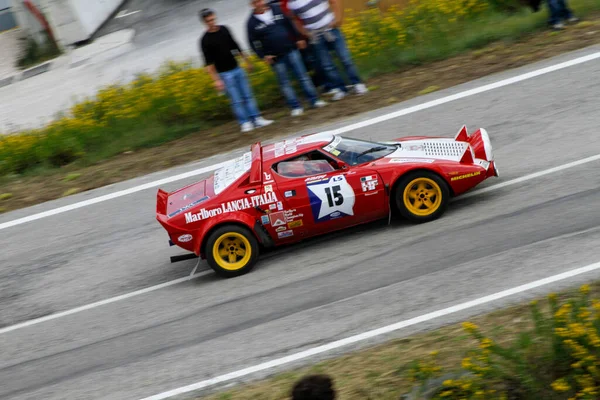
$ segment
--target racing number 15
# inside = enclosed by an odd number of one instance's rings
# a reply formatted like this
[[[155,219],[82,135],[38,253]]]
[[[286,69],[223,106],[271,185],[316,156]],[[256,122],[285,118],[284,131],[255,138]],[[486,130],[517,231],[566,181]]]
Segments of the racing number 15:
[[[335,200],[335,205],[338,206],[342,205],[344,201],[344,197],[343,196],[340,192],[341,188],[340,185],[336,185],[332,187],[327,187],[325,188],[325,192],[327,196],[329,208],[334,206],[334,202]],[[332,194],[332,190],[333,192],[333,197]]]

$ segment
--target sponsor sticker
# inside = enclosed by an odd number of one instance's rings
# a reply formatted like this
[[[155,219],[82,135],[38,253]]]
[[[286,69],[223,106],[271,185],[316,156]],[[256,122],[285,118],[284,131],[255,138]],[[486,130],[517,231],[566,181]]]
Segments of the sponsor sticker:
[[[376,175],[372,175],[370,176],[365,176],[360,178],[361,182],[376,180],[377,176]]]
[[[225,165],[214,172],[214,190],[215,194],[218,194],[242,176],[246,171],[250,170],[252,158],[251,152],[248,152],[243,155],[230,161]]]
[[[296,213],[296,209],[292,209],[290,210],[286,210],[284,211],[286,222],[290,222],[300,218],[303,218],[304,216],[302,213],[298,214],[294,214]]]
[[[393,158],[388,162],[393,163],[432,163],[436,160],[431,159],[417,158]]]
[[[378,184],[378,180],[376,179],[374,180],[369,180],[361,182],[361,184],[363,192],[371,191],[375,190]]]
[[[261,217],[261,221],[263,225],[268,225],[270,224],[270,220],[268,215],[262,215]]]
[[[294,190],[289,190],[291,191],[286,191],[284,194],[285,197],[287,198],[292,197],[296,195],[296,191]]]
[[[277,205],[275,204],[270,204],[269,207],[270,210],[272,210],[276,209]]]
[[[286,221],[285,214],[282,210],[281,212],[277,212],[270,214],[269,215],[270,221],[272,226],[275,227],[285,225]]]
[[[273,192],[263,194],[244,198],[227,202],[228,203],[222,203],[219,207],[211,209],[202,209],[196,213],[189,212],[185,214],[186,222],[187,224],[211,218],[226,213],[237,211],[242,211],[251,208],[270,204],[278,201],[275,193]]]
[[[291,229],[298,228],[304,225],[302,220],[297,220],[288,223],[288,228]]]
[[[263,172],[264,178],[265,183],[269,183],[272,182],[272,175],[266,172]]]
[[[285,226],[281,226],[275,229],[277,230],[275,231],[280,232],[285,231],[287,228]]]
[[[273,192],[272,185],[266,185],[264,186],[265,192]]]
[[[177,240],[182,243],[190,242],[193,238],[191,234],[186,234],[179,236],[179,238]]]
[[[338,151],[336,149],[337,145],[341,142],[342,138],[340,136],[336,136],[334,140],[329,144],[323,148],[324,150],[333,154],[338,155],[340,152]],[[338,152],[336,153],[338,154],[333,153],[336,151]]]
[[[278,232],[278,238],[285,238],[293,236],[293,231],[289,230],[286,231]]]
[[[406,150],[411,151],[421,151],[425,148],[424,147],[423,145],[409,145],[405,147],[402,147]]]
[[[278,201],[280,202],[277,202],[277,210],[281,211],[283,210],[283,206],[282,202]]]
[[[477,171],[477,172],[470,173],[458,176],[455,176],[451,178],[451,182],[452,181],[460,180],[477,176],[481,174],[481,171]]]
[[[326,175],[317,175],[305,179],[305,183],[306,182],[320,181],[326,178]]]
[[[297,152],[298,139],[290,139],[292,140],[287,140],[280,142],[274,143],[274,155],[276,158],[280,157],[284,155],[288,155]]]
[[[320,181],[307,183],[310,204],[315,222],[323,222],[343,215],[348,216],[354,215],[355,194],[352,188],[346,180],[345,176],[339,175]]]
[[[208,199],[208,196],[205,196],[193,202],[169,214],[168,213],[168,218],[174,217],[174,216],[179,214],[184,211],[195,206],[195,205],[199,204],[204,201]]]

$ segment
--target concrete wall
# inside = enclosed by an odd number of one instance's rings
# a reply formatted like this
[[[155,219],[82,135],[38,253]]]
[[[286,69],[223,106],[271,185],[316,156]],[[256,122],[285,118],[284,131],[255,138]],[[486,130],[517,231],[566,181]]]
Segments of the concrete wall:
[[[102,25],[123,2],[123,0],[31,0],[44,15],[51,27],[60,48],[64,48],[75,43],[89,39],[94,32]],[[43,40],[43,27],[37,20],[23,5],[21,0],[12,0],[15,17],[21,28],[37,41]]]
[[[13,15],[19,27],[25,35],[30,37],[40,44],[45,43],[45,37],[43,34],[43,27],[39,22],[23,5],[22,1],[16,0],[12,0],[12,9]],[[41,6],[41,0],[33,0],[32,3],[39,7]]]
[[[84,32],[87,37],[91,36],[112,14],[121,4],[123,0],[96,0],[92,1],[88,0],[70,0],[74,13],[79,21]]]

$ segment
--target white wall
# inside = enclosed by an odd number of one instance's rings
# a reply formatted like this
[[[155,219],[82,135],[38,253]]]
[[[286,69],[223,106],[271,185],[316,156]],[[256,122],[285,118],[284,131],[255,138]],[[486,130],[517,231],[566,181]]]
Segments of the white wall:
[[[111,15],[123,2],[123,0],[32,0],[43,13],[50,25],[60,47],[68,46],[81,41],[87,40]],[[13,0],[13,5],[18,23],[24,30],[38,39],[43,28],[31,13],[25,9],[21,1]]]
[[[76,17],[77,17],[84,32],[88,37],[94,33],[123,2],[123,0],[70,0],[69,2]]]

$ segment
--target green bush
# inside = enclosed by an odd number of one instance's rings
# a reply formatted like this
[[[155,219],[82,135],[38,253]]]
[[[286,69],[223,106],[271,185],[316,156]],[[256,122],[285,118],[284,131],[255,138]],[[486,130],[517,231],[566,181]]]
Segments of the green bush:
[[[591,400],[600,398],[600,301],[590,299],[588,286],[583,285],[578,298],[561,304],[554,295],[549,295],[546,313],[535,301],[531,305],[531,328],[523,331],[508,345],[503,346],[482,332],[480,328],[469,322],[463,324],[464,328],[480,345],[467,353],[459,369],[464,375],[456,379],[445,380],[432,399],[438,400],[479,399],[559,400],[576,399]],[[431,378],[442,376],[445,372],[435,364],[435,360],[420,360],[412,365],[410,378],[423,386]]]

